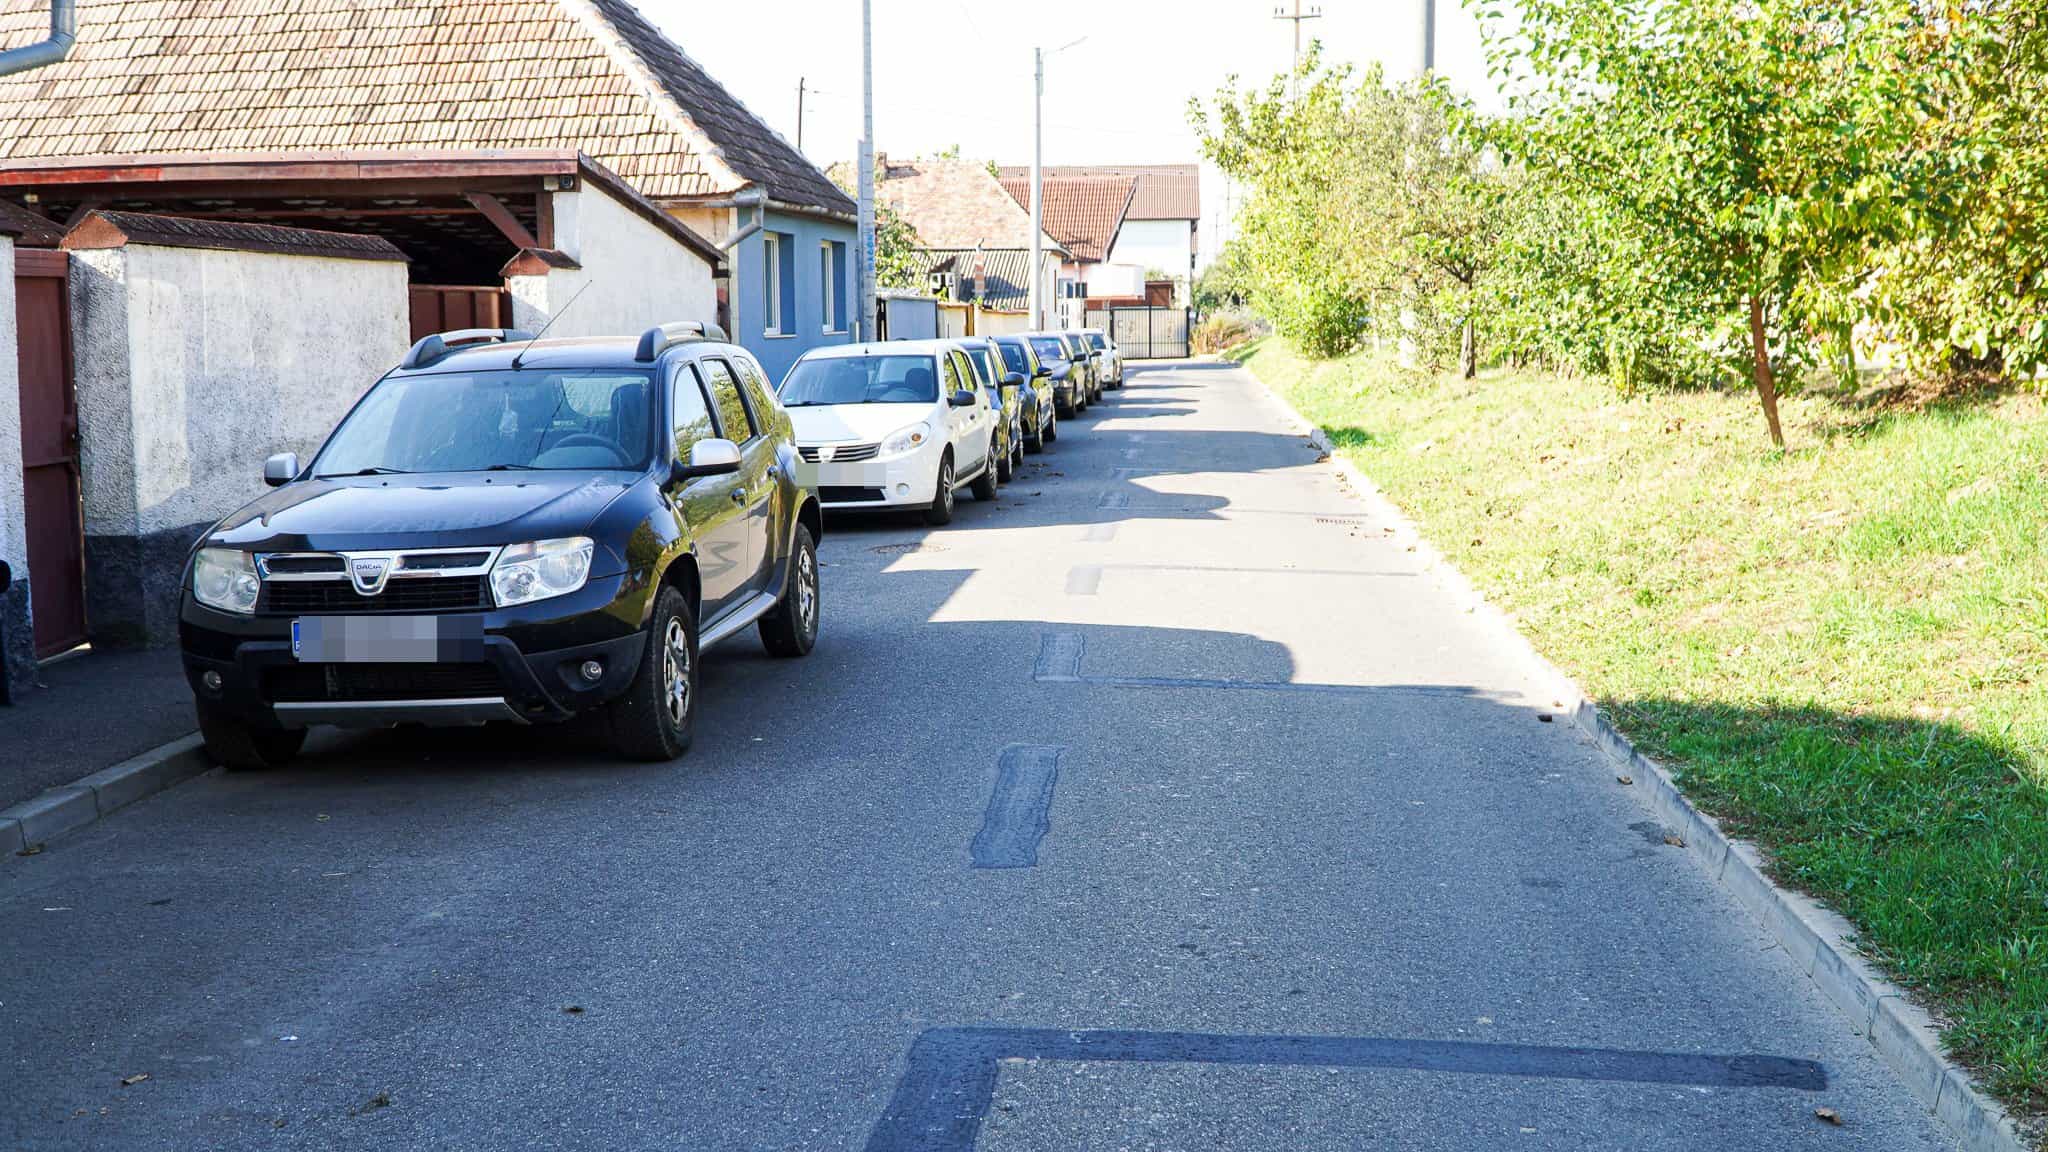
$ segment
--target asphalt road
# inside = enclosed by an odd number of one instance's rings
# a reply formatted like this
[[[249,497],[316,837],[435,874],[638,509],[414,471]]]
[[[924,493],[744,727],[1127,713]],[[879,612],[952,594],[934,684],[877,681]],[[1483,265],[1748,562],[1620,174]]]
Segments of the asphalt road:
[[[1477,621],[1338,481],[1240,371],[1207,365],[1134,371],[1129,388],[1078,420],[991,506],[964,499],[949,529],[886,520],[834,521],[824,543],[825,633],[808,661],[771,661],[751,636],[707,657],[697,747],[672,767],[614,763],[565,730],[323,736],[293,771],[200,778],[0,868],[0,1147],[143,1150],[322,1148],[1027,1150],[1930,1149],[1948,1146],[1930,1119],[1743,911],[1674,847],[1573,727],[1544,722],[1539,673]]]

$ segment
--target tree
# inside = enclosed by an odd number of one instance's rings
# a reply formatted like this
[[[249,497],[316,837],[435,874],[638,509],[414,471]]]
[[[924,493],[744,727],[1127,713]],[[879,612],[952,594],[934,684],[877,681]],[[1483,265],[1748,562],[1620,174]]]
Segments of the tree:
[[[1796,355],[1805,345],[1797,337],[1828,300],[1847,297],[1871,273],[1872,240],[1889,235],[1898,221],[1896,160],[1911,128],[1923,81],[1899,67],[1918,22],[1917,0],[1519,0],[1519,26],[1506,32],[1499,6],[1487,0],[1480,7],[1495,73],[1506,81],[1510,111],[1492,137],[1547,185],[1573,188],[1584,207],[1608,217],[1613,229],[1641,240],[1653,269],[1645,286],[1701,331],[1742,331],[1748,368],[1773,444],[1783,446],[1773,355]]]

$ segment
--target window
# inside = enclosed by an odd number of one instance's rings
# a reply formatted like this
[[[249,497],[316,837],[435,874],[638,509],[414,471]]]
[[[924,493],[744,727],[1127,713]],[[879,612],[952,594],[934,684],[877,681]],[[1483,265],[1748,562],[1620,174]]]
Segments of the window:
[[[824,331],[828,333],[844,333],[848,329],[845,286],[847,265],[847,246],[843,242],[821,241],[820,251],[822,322]]]
[[[778,397],[786,408],[872,403],[934,403],[938,398],[931,357],[912,355],[812,356],[799,361],[784,380]]]
[[[991,352],[985,344],[978,344],[968,350],[968,355],[982,383],[991,386],[999,384],[1000,375],[993,360]]]
[[[940,356],[943,374],[943,386],[942,399],[950,400],[951,396],[965,387],[960,374],[962,366],[958,361],[958,353]]]
[[[771,231],[763,233],[764,334],[774,336],[794,335],[795,330],[795,250],[791,235]]]
[[[1031,376],[1033,370],[1029,360],[1028,350],[1021,342],[1004,340],[998,340],[997,345],[1001,352],[1007,370],[1021,374],[1027,377]]]
[[[694,364],[684,364],[675,373],[672,392],[672,419],[675,459],[688,462],[690,450],[697,442],[714,437],[716,433],[703,393],[701,379]]]
[[[738,382],[729,366],[722,360],[708,359],[702,362],[710,388],[710,393],[718,414],[718,422],[724,437],[739,444],[751,440],[756,433],[750,414],[740,393]]]
[[[380,468],[413,473],[540,469],[637,469],[645,466],[654,447],[654,387],[647,373],[593,369],[532,369],[437,373],[392,379],[379,384],[336,430],[318,458],[315,471],[322,476],[348,475]]]
[[[766,419],[762,414],[766,411],[772,392],[767,383],[764,372],[753,358],[742,351],[737,351],[731,357],[731,362],[742,382],[750,410],[759,418],[756,423]]]

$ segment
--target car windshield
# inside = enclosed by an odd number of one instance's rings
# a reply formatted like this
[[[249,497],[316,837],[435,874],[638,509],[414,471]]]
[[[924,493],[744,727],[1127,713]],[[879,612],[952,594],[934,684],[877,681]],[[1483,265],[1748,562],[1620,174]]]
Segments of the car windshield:
[[[1071,358],[1062,340],[1058,337],[1046,336],[1048,337],[1031,337],[1031,343],[1041,360],[1051,359],[1064,360]]]
[[[997,343],[1008,370],[1027,376],[1031,374],[1026,351],[1021,344],[1006,341]]]
[[[515,470],[639,469],[647,466],[652,452],[652,389],[648,373],[607,369],[534,368],[480,372],[449,372],[389,378],[376,386],[335,431],[315,462],[315,474],[324,477],[366,474],[465,472]]]
[[[1099,333],[1088,334],[1086,339],[1090,347],[1097,350],[1106,350],[1108,345],[1106,338],[1103,334]]]
[[[938,378],[930,355],[866,355],[825,357],[802,360],[791,369],[778,394],[785,407],[873,403],[935,403],[938,398]]]
[[[998,384],[1001,373],[996,370],[991,353],[986,345],[977,345],[967,348],[967,354],[974,365],[984,385]]]

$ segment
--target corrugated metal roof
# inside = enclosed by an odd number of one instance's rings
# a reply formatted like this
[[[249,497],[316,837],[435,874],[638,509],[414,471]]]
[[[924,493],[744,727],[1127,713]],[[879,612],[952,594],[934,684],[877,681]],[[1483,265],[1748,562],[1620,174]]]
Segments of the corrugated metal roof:
[[[65,61],[0,79],[0,160],[123,154],[579,148],[653,199],[722,196],[757,182],[776,200],[850,214],[853,202],[623,0],[79,0],[78,41]],[[47,0],[0,0],[0,44],[27,43],[47,30]]]

